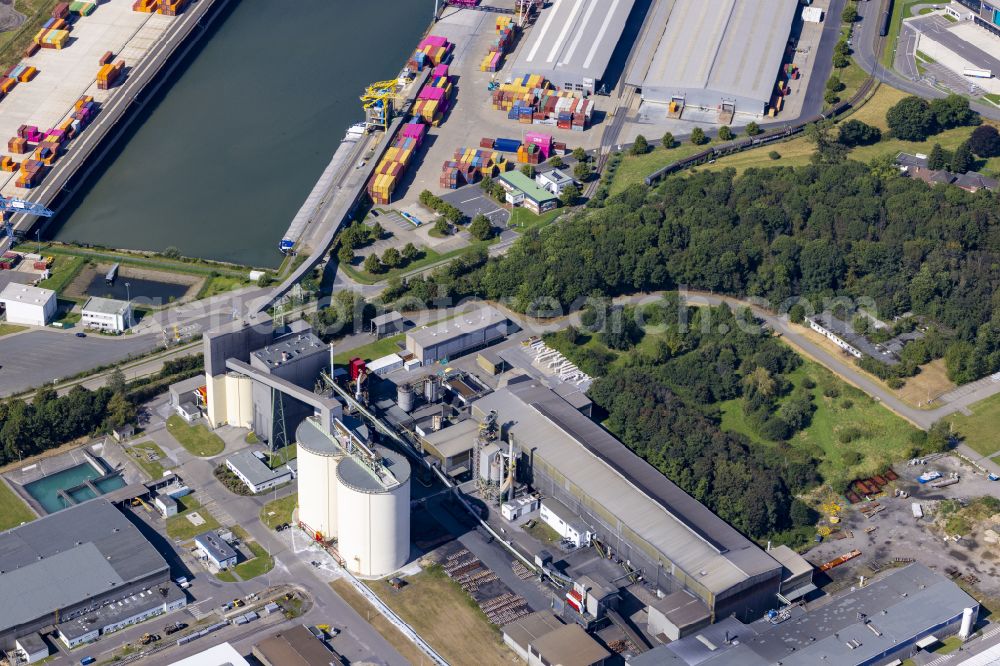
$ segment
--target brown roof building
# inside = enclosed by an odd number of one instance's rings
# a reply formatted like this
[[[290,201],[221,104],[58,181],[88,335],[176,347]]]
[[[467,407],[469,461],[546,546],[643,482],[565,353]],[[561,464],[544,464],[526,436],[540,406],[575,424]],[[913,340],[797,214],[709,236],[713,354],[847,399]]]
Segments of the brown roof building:
[[[304,626],[300,626],[281,632],[256,644],[251,653],[265,666],[329,666],[343,663],[342,657],[317,638]]]

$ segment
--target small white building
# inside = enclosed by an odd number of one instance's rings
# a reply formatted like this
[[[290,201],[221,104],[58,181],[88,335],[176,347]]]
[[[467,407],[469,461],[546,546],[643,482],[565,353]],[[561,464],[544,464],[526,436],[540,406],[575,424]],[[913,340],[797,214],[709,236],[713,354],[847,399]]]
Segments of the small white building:
[[[802,19],[804,22],[821,23],[824,17],[824,12],[821,8],[809,6],[802,9]]]
[[[863,353],[854,346],[841,337],[842,332],[838,330],[833,330],[833,327],[825,320],[810,317],[806,319],[811,329],[824,336],[830,340],[839,347],[856,358],[863,358]]]
[[[238,556],[236,552],[224,539],[214,532],[209,531],[195,537],[194,541],[200,553],[205,557],[218,569],[226,569],[236,565]]]
[[[404,368],[404,360],[397,354],[394,353],[374,360],[367,364],[367,369],[378,376],[383,377],[396,370]]]
[[[158,495],[154,500],[154,504],[160,511],[165,518],[173,516],[178,513],[178,506],[176,500],[168,495]]]
[[[292,479],[291,471],[285,466],[278,469],[272,469],[249,450],[243,450],[235,453],[226,459],[226,465],[253,493],[257,494],[288,482]]]
[[[561,196],[565,189],[571,185],[575,185],[576,181],[570,176],[560,169],[552,169],[552,170],[536,174],[535,181],[538,186],[551,193],[557,196]]]
[[[509,502],[504,502],[501,506],[501,514],[504,519],[508,521],[514,521],[538,509],[540,502],[537,497],[528,496],[517,498]]]
[[[7,285],[0,294],[0,303],[5,307],[7,323],[39,326],[45,326],[50,322],[56,313],[57,305],[56,291],[12,282]]]
[[[551,527],[564,539],[576,547],[579,547],[590,544],[592,535],[580,518],[559,501],[551,498],[546,498],[541,502],[540,518]]]
[[[38,662],[49,656],[49,651],[47,645],[37,632],[15,639],[15,647],[22,660],[29,664]]]
[[[90,297],[82,309],[81,323],[84,327],[112,333],[122,333],[130,327],[133,321],[131,303],[126,301],[96,297]]]

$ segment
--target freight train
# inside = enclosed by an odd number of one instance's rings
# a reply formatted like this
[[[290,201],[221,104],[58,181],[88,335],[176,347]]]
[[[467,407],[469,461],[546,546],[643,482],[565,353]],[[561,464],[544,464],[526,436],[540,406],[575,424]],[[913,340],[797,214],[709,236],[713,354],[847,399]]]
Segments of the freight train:
[[[654,172],[645,178],[646,185],[651,186],[659,182],[669,174],[728,155],[788,138],[802,132],[808,125],[840,116],[855,106],[868,95],[876,81],[875,77],[869,77],[852,98],[839,104],[827,113],[822,113],[806,119],[801,119],[795,124],[769,131],[754,137],[750,137],[711,147],[694,155],[670,164]]]
[[[880,18],[880,30],[879,35],[883,37],[887,36],[890,27],[894,3],[894,0],[885,0],[885,5],[883,8]],[[879,54],[876,51],[876,56]]]

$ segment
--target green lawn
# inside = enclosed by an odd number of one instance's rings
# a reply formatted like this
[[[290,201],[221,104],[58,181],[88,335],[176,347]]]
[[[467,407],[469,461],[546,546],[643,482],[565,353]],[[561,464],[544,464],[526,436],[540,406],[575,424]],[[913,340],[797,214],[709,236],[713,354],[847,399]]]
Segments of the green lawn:
[[[297,495],[293,494],[286,497],[265,504],[260,511],[260,519],[263,524],[269,528],[272,529],[278,525],[286,523],[291,523],[294,510],[297,504]]]
[[[949,421],[957,434],[963,439],[964,443],[982,455],[990,455],[1000,451],[1000,439],[997,434],[1000,430],[1000,394],[996,394],[970,406],[971,416],[967,416],[963,414],[955,414],[949,417]]]
[[[168,459],[158,445],[151,441],[146,441],[130,445],[127,449],[130,455],[131,459],[135,462],[148,474],[153,481],[162,478],[166,469],[163,462],[168,461]],[[158,460],[150,460],[148,455],[153,455]]]
[[[825,368],[803,358],[803,365],[788,376],[797,387],[809,377],[816,385],[811,391],[816,409],[810,425],[791,439],[790,444],[809,453],[820,461],[819,470],[825,481],[837,488],[852,480],[881,472],[890,464],[908,458],[914,445],[909,439],[916,429],[862,392],[842,381]],[[760,437],[747,423],[738,399],[722,402],[722,429],[743,434],[756,443],[771,446],[776,444]],[[862,458],[857,464],[848,464],[843,457],[846,452],[857,452]],[[849,430],[854,430],[857,437],[848,443],[842,443],[839,436]],[[823,392],[836,392],[836,397],[829,397]]]
[[[58,0],[17,0],[14,4],[14,9],[25,16],[24,23],[16,30],[0,33],[0,68],[5,70],[21,61],[24,51],[32,41],[34,36],[51,14],[52,8],[57,4]]]
[[[1000,106],[1000,94],[985,94],[984,97],[990,102],[996,105]]]
[[[167,430],[187,450],[194,455],[201,457],[209,457],[221,453],[224,449],[225,445],[222,439],[213,433],[203,424],[191,425],[187,423],[179,416],[175,414],[169,417],[167,421]]]
[[[188,495],[178,500],[179,508],[184,507],[178,514],[167,519],[166,524],[168,536],[182,542],[187,541],[204,532],[218,529],[220,526],[217,520],[206,510],[202,508],[200,503],[195,497]],[[197,512],[204,519],[204,523],[197,526],[186,518],[191,512]]]
[[[50,242],[44,246],[43,254],[49,255],[82,257],[98,263],[108,262],[197,275],[210,275],[214,273],[245,279],[251,268],[240,265],[189,258],[172,259],[155,253],[142,253],[108,249],[84,248],[68,244]]]
[[[343,365],[348,363],[353,358],[358,357],[370,361],[400,351],[400,347],[397,344],[405,339],[405,334],[401,333],[374,341],[368,344],[353,349],[335,353],[334,360],[335,364]]]
[[[283,465],[297,457],[297,445],[293,443],[278,449],[270,455],[269,463],[272,469]]]
[[[245,539],[244,544],[254,553],[254,558],[241,563],[235,566],[235,572],[242,580],[249,580],[269,572],[274,567],[274,560],[261,545],[254,541],[246,541]]]
[[[221,293],[225,293],[244,286],[246,286],[250,283],[245,279],[237,276],[221,275],[207,278],[197,295],[198,299],[208,298]]]
[[[51,270],[50,277],[44,280],[40,281],[38,286],[56,291],[58,295],[73,281],[87,263],[85,258],[78,256],[64,256],[56,257]]]
[[[0,323],[0,337],[22,331],[26,329],[26,327],[17,325],[4,323]]]
[[[15,527],[25,522],[30,522],[34,520],[36,516],[24,501],[2,480],[0,480],[0,531]]]
[[[995,464],[1000,465],[1000,455],[998,455],[991,458],[991,461]]]
[[[524,531],[540,542],[549,544],[558,543],[561,538],[558,532],[548,525],[540,520],[535,520],[531,527],[525,526]]]
[[[550,224],[566,210],[564,209],[557,209],[538,215],[522,207],[517,207],[512,210],[509,226],[523,232],[535,228],[541,228]]]
[[[711,144],[695,145],[688,140],[670,149],[665,149],[658,146],[646,154],[636,156],[624,154],[612,181],[610,191],[611,195],[619,193],[636,183],[644,183],[644,179],[653,172],[673,162],[695,154],[708,148]]]
[[[224,570],[216,573],[216,578],[221,581],[231,583],[238,582],[232,571],[228,570]]]

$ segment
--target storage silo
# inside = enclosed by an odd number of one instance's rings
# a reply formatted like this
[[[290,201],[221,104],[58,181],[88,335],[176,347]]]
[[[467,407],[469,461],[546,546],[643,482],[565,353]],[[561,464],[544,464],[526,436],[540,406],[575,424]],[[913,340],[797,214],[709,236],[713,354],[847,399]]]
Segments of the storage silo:
[[[498,484],[502,481],[503,467],[501,453],[499,445],[495,443],[491,443],[482,447],[479,460],[479,471],[480,479],[485,482]]]
[[[410,384],[402,384],[397,387],[397,404],[402,410],[408,413],[414,410],[415,398],[413,386]]]
[[[424,387],[424,396],[427,403],[432,404],[436,403],[440,398],[440,385],[438,379],[435,377],[429,377],[426,381]]]
[[[225,381],[226,411],[224,422],[235,427],[251,428],[253,420],[252,389],[252,381],[249,376],[234,372],[226,374]]]
[[[326,541],[336,536],[338,515],[337,464],[346,454],[334,438],[325,432],[314,418],[307,418],[301,422],[296,431],[298,470],[298,521],[316,538]]]
[[[381,464],[367,465],[359,458],[352,456],[342,458],[337,467],[338,498],[337,502],[338,550],[348,569],[359,575],[378,577],[395,572],[408,562],[410,547],[410,466],[404,455],[377,445],[373,448],[376,458],[381,458]]]

